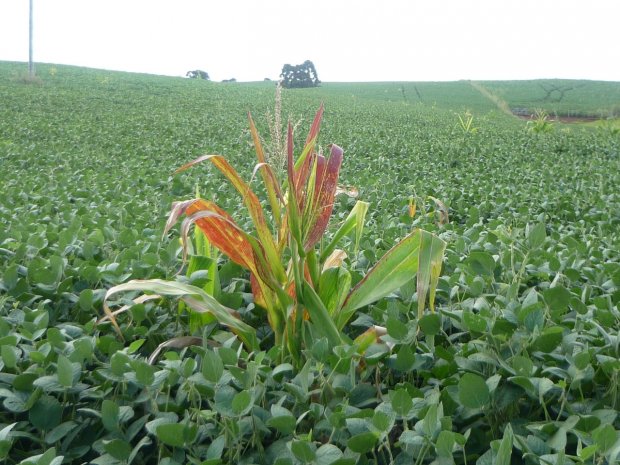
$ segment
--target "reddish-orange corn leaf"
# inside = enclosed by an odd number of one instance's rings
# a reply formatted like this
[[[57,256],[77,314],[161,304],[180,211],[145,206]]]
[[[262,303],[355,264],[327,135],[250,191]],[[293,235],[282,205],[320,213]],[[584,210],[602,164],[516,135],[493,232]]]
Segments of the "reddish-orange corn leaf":
[[[320,107],[316,114],[307,137],[305,146],[318,138],[319,131],[322,118],[324,111],[324,106],[322,102]]]
[[[195,223],[203,232],[207,237],[211,244],[226,255],[233,261],[247,269],[256,271],[252,247],[229,214],[214,203],[210,201],[202,199],[197,199],[186,208],[186,214],[190,216],[200,212],[212,212],[215,214],[204,217],[195,219]]]
[[[221,216],[222,212],[227,215],[223,210],[215,211],[206,209],[195,212],[183,221],[181,229],[182,237],[186,238],[189,232],[190,225],[207,219],[209,223],[198,224],[199,228],[204,231],[211,243],[238,264],[247,268],[250,272],[255,274],[264,290],[268,288],[274,289],[280,285],[273,275],[273,270],[265,256],[265,252],[261,245],[253,236],[249,235],[239,228],[229,216]],[[248,255],[247,245],[249,244],[251,259]],[[184,260],[186,258],[184,249]],[[211,221],[215,218],[215,222]]]
[[[252,273],[250,273],[250,281],[252,292],[254,299],[254,303],[264,308],[267,308],[267,305],[265,295],[257,277]]]
[[[303,210],[306,201],[305,196],[308,185],[308,179],[312,171],[315,162],[316,154],[310,151],[308,155],[305,157],[304,161],[295,172],[296,195],[300,209]]]
[[[243,180],[232,166],[220,155],[204,155],[184,165],[175,172],[183,171],[196,164],[207,160],[211,161],[229,180],[241,195],[244,203],[250,214],[260,242],[260,244],[264,251],[275,277],[280,281],[284,281],[285,275],[272,234],[266,222],[262,207],[257,196]]]
[[[296,193],[298,198],[298,202],[301,207],[304,203],[301,198],[304,188],[307,187],[307,180],[313,168],[314,159],[311,159],[315,156],[314,149],[319,132],[324,109],[323,103],[316,114],[307,137],[302,154],[294,163]]]
[[[315,205],[318,200],[323,184],[327,167],[327,161],[323,155],[318,155],[316,161],[317,165],[316,168],[315,189],[314,187],[313,201]]]
[[[333,209],[334,201],[340,169],[343,158],[343,151],[339,146],[332,144],[330,147],[331,154],[326,167],[324,175],[322,177],[322,184],[317,188],[318,196],[316,208],[316,212],[313,225],[305,242],[305,249],[308,250],[316,244],[324,234],[326,228]]]

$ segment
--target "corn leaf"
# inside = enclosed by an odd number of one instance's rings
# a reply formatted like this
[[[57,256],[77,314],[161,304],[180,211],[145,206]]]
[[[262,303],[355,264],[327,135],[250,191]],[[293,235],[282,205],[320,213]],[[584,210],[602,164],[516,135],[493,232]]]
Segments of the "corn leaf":
[[[104,308],[110,309],[107,303],[110,297],[121,292],[132,291],[153,292],[162,296],[179,297],[189,307],[193,310],[201,313],[206,312],[213,314],[220,323],[230,328],[243,342],[251,350],[258,349],[258,341],[256,337],[256,330],[239,319],[233,310],[226,307],[198,287],[174,281],[154,280],[135,280],[110,288],[106,293],[104,299]]]
[[[280,334],[284,325],[284,312],[276,305],[277,297],[271,289],[259,278],[252,273],[250,273],[250,282],[255,305],[265,309],[270,327],[274,330],[274,334]]]
[[[306,180],[307,172],[309,167],[308,156],[312,153],[318,137],[321,122],[324,111],[324,107],[322,103],[315,116],[304,145],[304,148],[299,158],[295,161],[294,168],[295,173],[302,182]]]
[[[162,235],[162,239],[177,222],[180,217],[184,214],[188,206],[192,204],[196,199],[189,200],[180,202],[173,202],[172,207],[170,212]]]
[[[339,267],[332,267],[323,271],[319,280],[319,296],[333,319],[337,315],[337,311],[342,305],[350,290],[352,278],[350,274],[345,268]],[[336,326],[341,329],[339,322],[335,320]]]
[[[340,249],[335,249],[327,258],[323,264],[323,271],[333,267],[341,267],[345,260],[348,256],[345,251]]]
[[[187,237],[189,228],[193,223],[203,219],[213,218],[223,220],[222,225],[224,229],[215,231],[211,236],[213,244],[232,257],[241,257],[238,263],[248,269],[259,278],[261,283],[263,283],[273,290],[280,286],[273,273],[272,267],[265,255],[264,250],[259,242],[252,236],[246,233],[237,226],[233,221],[217,212],[210,210],[201,210],[193,214],[185,220],[182,225],[182,237]],[[229,236],[236,240],[240,249],[235,249],[235,243],[227,243],[224,239],[220,245],[221,232],[224,238]],[[247,250],[248,243],[251,250]],[[244,252],[240,256],[238,252]],[[239,237],[235,236],[235,231]]]
[[[333,208],[339,173],[343,158],[343,150],[333,143],[330,147],[331,154],[320,180],[321,184],[317,185],[316,192],[317,198],[316,205],[311,224],[312,226],[305,244],[305,249],[307,250],[314,246],[322,237],[327,227]],[[320,178],[317,177],[317,183]]]
[[[314,119],[307,137],[306,142],[306,146],[312,141],[317,139],[319,133],[321,122],[323,116],[324,110],[324,106],[322,102],[319,109],[315,115]]]
[[[445,247],[445,242],[428,232],[416,229],[386,253],[359,283],[352,290],[345,301],[342,310],[345,320],[351,317],[355,310],[383,298],[410,280],[414,274],[418,274],[418,289],[429,288],[432,282],[431,273],[438,275]],[[426,271],[434,267],[435,267],[432,273]],[[434,289],[431,294],[434,299]]]
[[[304,189],[298,194],[298,201],[302,214],[304,230],[304,237],[306,237],[310,230],[312,225],[315,221],[315,217],[316,213],[315,208],[316,202],[318,195],[316,180],[319,167],[322,163],[324,171],[325,165],[325,158],[316,154],[312,154],[309,158],[310,162],[310,167]],[[315,196],[316,191],[317,195]]]
[[[220,155],[204,155],[180,167],[176,172],[183,171],[196,164],[207,160],[211,161],[229,180],[241,195],[244,203],[251,217],[262,247],[272,268],[273,273],[279,281],[285,281],[285,273],[271,232],[266,222],[262,207],[258,198],[255,193],[251,190],[248,184],[244,182],[235,169],[229,164],[225,158]]]
[[[242,231],[236,224],[231,215],[211,201],[202,199],[198,199],[186,207],[186,214],[190,217],[185,220],[182,229],[185,231],[194,222],[205,235],[211,244],[223,253],[228,256],[231,260],[245,268],[257,273],[251,245]],[[197,213],[205,213],[203,216]]]
[[[441,268],[441,263],[446,244],[430,233],[426,233],[421,235],[421,245],[419,251],[417,282],[418,314],[418,318],[421,318],[424,312],[427,292],[430,290],[429,306],[434,313],[434,303],[436,288]]]
[[[341,335],[323,302],[316,292],[308,282],[303,280],[302,290],[303,294],[303,303],[309,314],[313,324],[321,334],[327,337],[329,344],[333,347],[342,343]]]
[[[199,337],[191,336],[183,336],[179,337],[172,338],[159,344],[153,353],[148,357],[147,363],[151,365],[156,361],[159,355],[164,348],[183,349],[187,347],[194,346],[201,346],[203,343],[203,339]]]
[[[320,262],[325,262],[327,258],[334,250],[340,240],[347,235],[355,228],[355,250],[358,249],[360,240],[364,225],[365,217],[369,207],[369,203],[362,201],[357,201],[355,205],[343,223],[333,236],[330,242],[323,250],[320,257]]]
[[[97,319],[97,324],[99,324],[109,320],[113,320],[118,315],[127,311],[131,309],[133,305],[125,305],[119,309],[109,313],[105,311],[106,315],[98,320]],[[152,300],[161,299],[161,296],[156,294],[152,294],[148,295],[142,295],[132,300],[134,305],[143,303]]]

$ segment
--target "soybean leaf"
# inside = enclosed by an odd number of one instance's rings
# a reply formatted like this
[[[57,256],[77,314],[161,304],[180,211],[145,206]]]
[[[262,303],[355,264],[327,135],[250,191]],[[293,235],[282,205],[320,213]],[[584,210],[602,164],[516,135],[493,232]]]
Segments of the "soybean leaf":
[[[458,388],[459,402],[467,408],[476,409],[483,407],[489,402],[490,396],[489,388],[482,377],[478,375],[470,373],[465,373],[459,381]]]
[[[347,447],[353,451],[358,453],[363,454],[372,450],[375,446],[378,440],[378,435],[373,432],[365,432],[352,436],[347,442]]]

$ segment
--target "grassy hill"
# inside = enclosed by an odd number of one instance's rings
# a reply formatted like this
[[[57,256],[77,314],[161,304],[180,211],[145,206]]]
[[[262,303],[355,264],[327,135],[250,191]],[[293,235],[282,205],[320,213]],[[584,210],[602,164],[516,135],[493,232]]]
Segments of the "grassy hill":
[[[578,117],[578,116],[603,118],[616,117],[620,114],[620,83],[603,81],[542,79],[538,80],[504,81],[405,82],[335,83],[323,83],[319,89],[297,90],[299,95],[319,95],[324,99],[335,98],[351,101],[360,100],[417,105],[459,112],[470,111],[480,115],[498,110],[498,102],[519,113],[533,112],[537,110],[544,110],[553,115]],[[65,86],[70,89],[77,78],[83,85],[113,91],[118,88],[118,79],[123,81],[125,89],[140,91],[152,90],[154,96],[163,89],[183,89],[185,78],[165,78],[156,76],[98,70],[67,66],[40,64],[37,68],[41,85],[61,89]],[[22,63],[0,63],[0,82],[8,83],[23,80],[26,66]],[[229,91],[241,96],[245,90],[259,96],[273,87],[274,82],[257,82],[253,83],[230,83],[238,92]]]
[[[531,114],[540,109],[544,110],[553,115],[578,118],[587,117],[606,119],[620,116],[620,83],[616,82],[573,80],[549,80],[503,81],[488,81],[479,83],[494,95],[505,102],[515,112],[525,114]]]

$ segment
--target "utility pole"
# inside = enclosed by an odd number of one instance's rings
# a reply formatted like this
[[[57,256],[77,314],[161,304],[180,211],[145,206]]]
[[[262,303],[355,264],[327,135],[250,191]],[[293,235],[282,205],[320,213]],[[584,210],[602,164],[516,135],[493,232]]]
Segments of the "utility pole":
[[[32,78],[34,77],[35,73],[33,58],[33,0],[29,0],[29,77]]]

